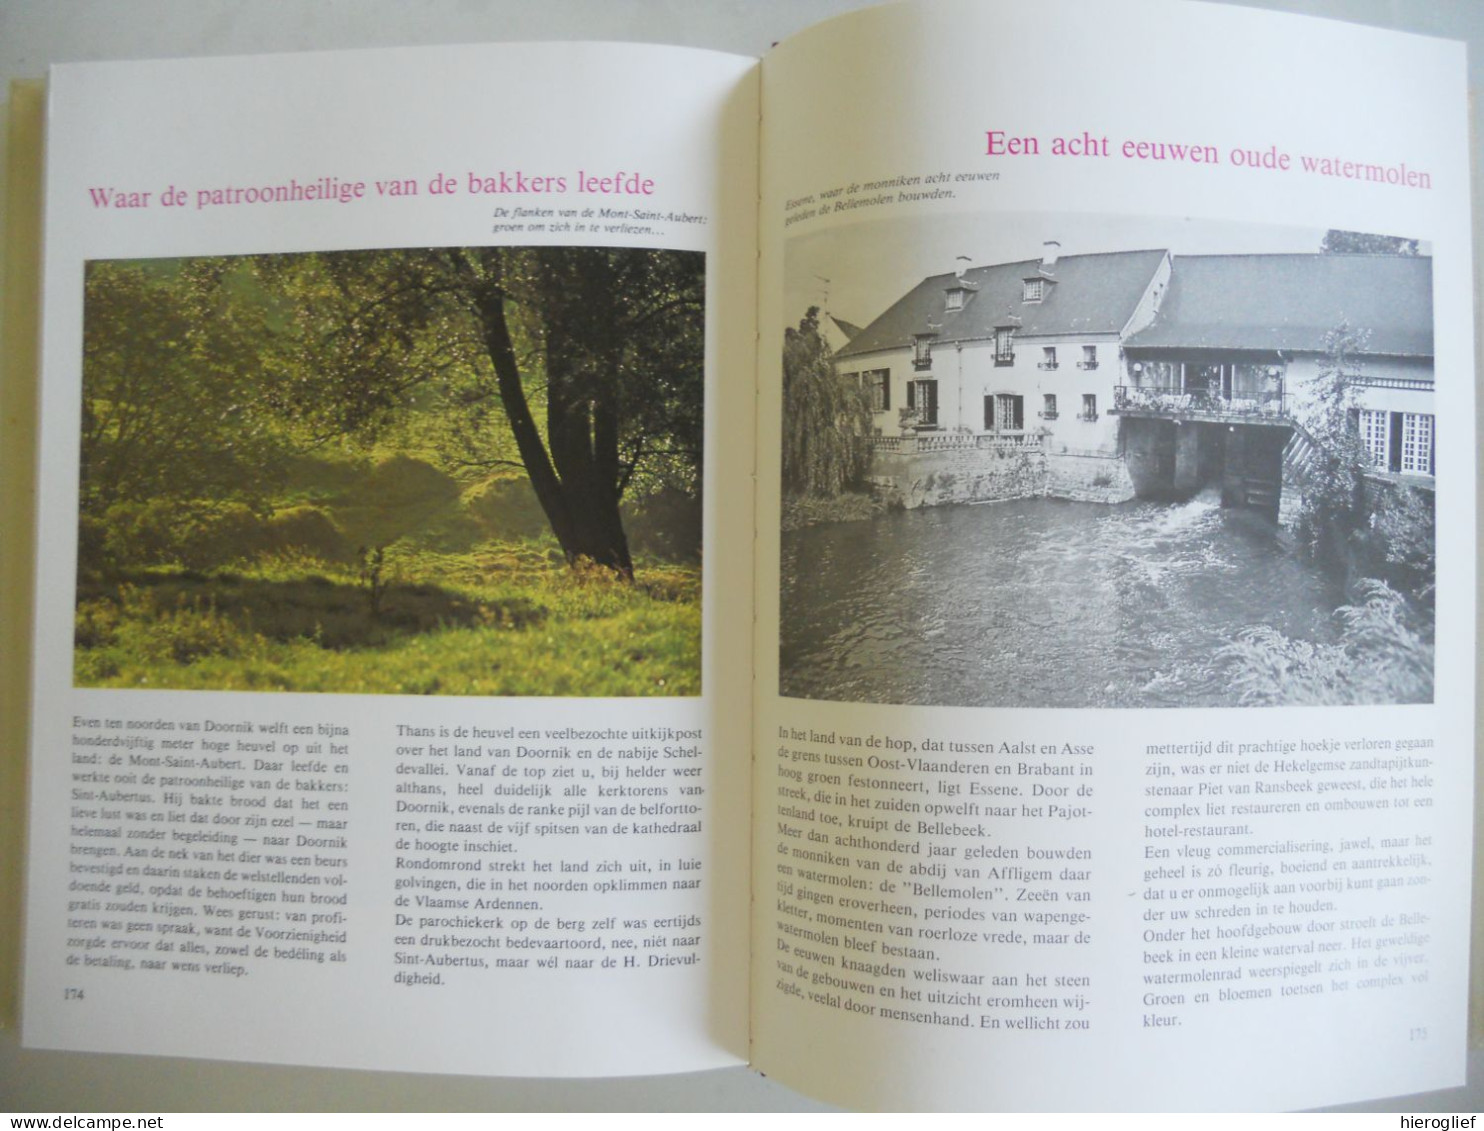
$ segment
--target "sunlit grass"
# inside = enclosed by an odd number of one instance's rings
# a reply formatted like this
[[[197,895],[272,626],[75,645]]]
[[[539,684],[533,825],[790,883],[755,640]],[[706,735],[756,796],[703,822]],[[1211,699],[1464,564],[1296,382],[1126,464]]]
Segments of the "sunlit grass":
[[[79,587],[74,675],[79,686],[400,694],[580,696],[686,696],[700,692],[700,575],[697,567],[638,563],[637,583],[626,583],[600,567],[569,568],[547,541],[485,543],[467,553],[389,550],[384,568],[387,587],[377,603],[356,569],[300,554],[284,554],[234,569],[206,573],[166,567],[139,569],[84,581]]]

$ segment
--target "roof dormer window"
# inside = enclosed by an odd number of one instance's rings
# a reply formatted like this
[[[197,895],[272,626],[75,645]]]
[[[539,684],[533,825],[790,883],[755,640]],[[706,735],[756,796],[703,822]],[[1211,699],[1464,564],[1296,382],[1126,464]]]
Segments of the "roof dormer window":
[[[956,286],[946,289],[946,310],[950,312],[962,310],[965,302],[966,290],[961,287]]]
[[[1024,302],[1041,302],[1045,295],[1045,280],[1038,277],[1031,277],[1023,280],[1023,293],[1022,298]]]

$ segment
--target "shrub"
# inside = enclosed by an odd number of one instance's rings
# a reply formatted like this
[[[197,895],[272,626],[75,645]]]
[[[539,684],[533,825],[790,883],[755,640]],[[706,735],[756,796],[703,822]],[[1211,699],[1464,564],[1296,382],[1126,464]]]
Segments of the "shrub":
[[[1356,603],[1339,607],[1334,614],[1341,630],[1336,644],[1290,639],[1269,626],[1256,626],[1243,631],[1236,642],[1217,651],[1217,660],[1224,665],[1243,706],[1415,703],[1432,701],[1434,651],[1430,630],[1411,609],[1403,596],[1378,579],[1365,579],[1356,585]]]
[[[522,475],[513,477],[492,477],[468,489],[463,496],[463,503],[468,512],[481,524],[491,538],[507,541],[541,537],[549,531],[548,523],[528,479]]]
[[[278,551],[295,551],[331,562],[349,561],[353,551],[348,540],[328,511],[319,506],[301,505],[278,511],[267,522],[267,534],[273,548]]]
[[[116,642],[121,612],[117,603],[106,600],[86,600],[79,602],[75,613],[74,646],[81,649],[94,649],[108,646]]]
[[[144,644],[141,653],[154,659],[170,659],[179,664],[185,665],[208,656],[236,657],[245,651],[246,638],[251,636],[240,631],[230,618],[218,612],[213,603],[198,597],[189,603],[182,599],[175,608],[161,613],[153,623],[143,626]]]
[[[111,506],[102,519],[102,556],[111,564],[119,566],[134,564],[176,564],[195,569],[255,558],[271,546],[263,520],[245,503],[202,500],[153,499],[143,503],[127,502]],[[97,543],[97,529],[89,531],[90,544]]]
[[[629,538],[631,551],[676,562],[697,560],[701,555],[702,532],[702,509],[699,497],[667,487],[625,506],[623,510],[625,528]]]
[[[75,617],[75,646],[82,651],[114,652],[152,663],[189,664],[208,656],[240,657],[259,639],[248,628],[239,626],[207,596],[176,591],[173,601],[145,588],[123,584],[113,598],[80,600]],[[117,667],[117,655],[109,658],[106,665]]]
[[[382,460],[373,466],[366,478],[364,488],[368,501],[380,507],[395,507],[416,504],[441,503],[450,501],[459,495],[459,486],[453,478],[423,460],[400,453]]]
[[[398,453],[373,465],[353,491],[341,496],[334,509],[335,525],[345,534],[350,552],[358,545],[383,545],[424,532],[440,512],[454,508],[459,494],[459,486],[455,480],[425,461]]]
[[[97,571],[105,566],[110,560],[107,550],[108,526],[103,518],[82,513],[79,517],[78,536],[78,559],[80,569]]]
[[[1375,543],[1373,551],[1389,581],[1408,591],[1417,599],[1431,602],[1436,573],[1435,526],[1434,500],[1432,494],[1409,486],[1389,486],[1379,489],[1370,520],[1370,536]]]

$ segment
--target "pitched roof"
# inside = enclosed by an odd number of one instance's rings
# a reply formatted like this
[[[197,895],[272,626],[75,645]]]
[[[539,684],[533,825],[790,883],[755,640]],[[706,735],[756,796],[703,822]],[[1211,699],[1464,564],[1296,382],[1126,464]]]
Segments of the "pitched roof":
[[[1154,322],[1126,339],[1127,348],[1241,349],[1322,352],[1326,334],[1343,323],[1368,333],[1363,353],[1392,356],[1431,357],[1433,350],[1431,257],[1353,254],[1254,254],[1242,255],[1179,256],[1174,261],[1171,284]]]
[[[996,326],[1014,325],[1018,334],[1028,336],[1118,332],[1123,329],[1166,252],[1151,250],[1063,256],[1044,273],[1039,259],[968,269],[961,278],[951,272],[926,278],[849,341],[838,356],[850,356],[911,345],[916,334],[936,333],[938,343],[993,338]],[[1053,281],[1040,302],[1024,302],[1023,280],[1038,277]],[[962,310],[947,311],[945,291],[961,284],[967,292]]]
[[[845,347],[853,337],[861,331],[859,327],[841,319],[828,312],[824,312],[818,319],[818,331],[831,355],[837,353]]]
[[[826,314],[826,317],[830,319],[841,332],[847,340],[852,339],[861,332],[861,327],[831,314]]]

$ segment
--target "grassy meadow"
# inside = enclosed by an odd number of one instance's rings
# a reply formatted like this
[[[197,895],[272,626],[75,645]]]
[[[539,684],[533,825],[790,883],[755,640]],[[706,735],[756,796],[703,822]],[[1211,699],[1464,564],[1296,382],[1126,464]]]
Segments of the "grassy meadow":
[[[661,495],[627,511],[626,522],[637,560],[633,584],[598,566],[568,567],[523,475],[462,482],[419,457],[383,455],[302,456],[290,461],[277,496],[268,504],[156,502],[113,507],[104,520],[82,524],[73,673],[78,686],[273,691],[472,695],[684,696],[700,692],[700,566],[674,545],[676,524],[699,522],[694,509]]]
[[[704,255],[655,249],[547,247],[399,249],[89,263],[86,271],[74,683],[94,687],[509,696],[686,696],[700,693],[700,473],[703,442]]]

